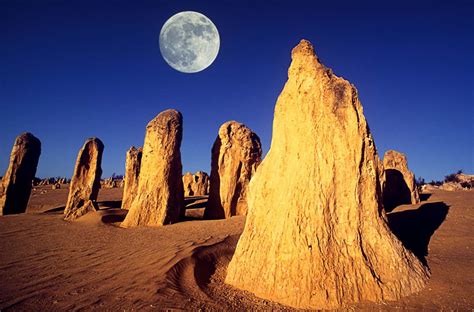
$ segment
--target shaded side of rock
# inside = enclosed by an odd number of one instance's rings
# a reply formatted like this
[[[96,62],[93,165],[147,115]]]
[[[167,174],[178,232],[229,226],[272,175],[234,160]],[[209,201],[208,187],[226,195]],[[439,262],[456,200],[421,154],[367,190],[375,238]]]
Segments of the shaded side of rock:
[[[387,211],[391,211],[395,207],[402,204],[415,204],[420,202],[419,195],[415,180],[415,176],[412,171],[409,170],[406,156],[402,153],[393,150],[389,150],[384,155],[383,163],[384,171],[384,177],[382,189],[383,191],[383,200],[384,206]]]
[[[237,288],[252,292],[260,297],[298,308],[317,309],[333,309],[361,301],[395,300],[422,289],[428,279],[428,271],[416,257],[404,247],[389,229],[382,206],[378,157],[355,87],[345,80],[336,76],[318,60],[310,43],[304,40],[293,50],[289,77],[275,107],[271,148],[250,183],[248,201],[249,207],[245,227],[228,268],[225,282]]]
[[[124,227],[141,226],[159,226],[177,222],[184,213],[184,194],[182,178],[182,169],[180,149],[183,127],[182,114],[175,110],[166,110],[158,115],[147,125],[139,177],[137,194],[122,225]]]
[[[237,215],[247,215],[247,192],[248,184],[261,161],[262,151],[259,137],[250,129],[246,126],[235,121],[230,121],[225,123],[220,127],[218,136],[212,148],[211,171],[209,197],[208,206],[205,211],[205,218],[215,219],[226,218]]]
[[[100,187],[100,181],[102,173],[101,165],[104,146],[101,140],[97,138],[89,138],[80,150],[78,154],[73,175],[71,180],[67,203],[64,212],[65,215],[64,219],[70,221],[81,215],[82,212],[91,210],[89,208],[83,206],[90,201],[96,201],[97,199]]]
[[[41,144],[40,140],[30,133],[23,133],[17,137],[13,146],[10,156],[10,161],[7,170],[0,183],[0,215],[23,213],[26,211],[32,187],[32,181],[34,180],[41,151]]]

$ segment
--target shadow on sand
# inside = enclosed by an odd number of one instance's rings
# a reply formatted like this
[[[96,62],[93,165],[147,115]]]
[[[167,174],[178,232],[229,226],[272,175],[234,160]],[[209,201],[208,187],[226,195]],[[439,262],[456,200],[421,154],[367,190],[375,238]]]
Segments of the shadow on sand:
[[[119,223],[123,221],[128,213],[128,210],[123,209],[111,208],[106,208],[108,209],[101,210],[103,214],[102,213],[101,221],[106,224],[115,223]]]
[[[97,202],[99,209],[110,208],[121,208],[122,201],[120,200],[116,200],[118,201],[105,201]]]
[[[400,205],[407,204],[411,204],[411,193],[409,188],[406,182],[405,182],[403,174],[399,171],[395,169],[387,169],[385,172],[385,181],[383,187],[383,202],[386,212],[390,212],[396,207]]]
[[[429,193],[425,193],[423,194],[419,194],[420,200],[421,201],[427,201],[431,196],[431,194]]]
[[[442,202],[435,202],[421,205],[418,209],[393,212],[387,214],[389,225],[393,233],[398,237],[405,247],[413,252],[420,260],[424,265],[428,265],[425,257],[428,255],[428,247],[431,237],[443,222],[448,214],[449,206]]]
[[[48,214],[60,213],[62,214],[64,212],[65,206],[61,206],[59,207],[50,209],[43,212],[43,213]]]

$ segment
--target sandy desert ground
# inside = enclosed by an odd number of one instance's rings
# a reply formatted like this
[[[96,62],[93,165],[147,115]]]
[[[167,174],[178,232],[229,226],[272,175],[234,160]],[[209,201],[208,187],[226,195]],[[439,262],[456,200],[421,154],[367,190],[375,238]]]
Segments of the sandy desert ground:
[[[0,310],[29,310],[101,310],[116,311],[177,309],[182,310],[292,310],[255,297],[248,293],[235,290],[223,284],[226,267],[231,257],[245,221],[245,217],[234,217],[227,220],[206,221],[200,220],[207,198],[188,198],[187,221],[158,228],[145,227],[128,229],[117,227],[127,212],[120,209],[121,189],[101,189],[99,197],[100,212],[88,215],[75,222],[62,221],[62,211],[67,198],[67,186],[55,191],[45,185],[33,191],[27,213],[0,217],[1,248],[0,259]],[[389,310],[398,309],[421,310],[472,310],[474,306],[474,247],[474,191],[437,191],[430,194],[422,194],[424,201],[417,205],[399,206],[388,215],[391,227],[404,244],[430,266],[432,277],[424,290],[395,302],[367,303],[348,306],[348,310]]]

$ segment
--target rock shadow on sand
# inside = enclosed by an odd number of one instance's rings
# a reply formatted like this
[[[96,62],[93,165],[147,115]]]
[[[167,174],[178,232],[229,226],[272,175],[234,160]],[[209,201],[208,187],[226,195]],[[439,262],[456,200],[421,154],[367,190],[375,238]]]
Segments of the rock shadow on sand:
[[[390,212],[396,207],[400,205],[412,203],[411,198],[411,193],[410,189],[407,184],[402,173],[395,169],[388,169],[385,171],[386,179],[383,189],[383,202],[386,212]]]
[[[435,202],[421,205],[418,209],[393,212],[387,214],[389,225],[392,231],[399,239],[405,247],[413,252],[420,260],[423,264],[428,266],[426,259],[429,243],[431,238],[434,233],[445,220],[450,207],[443,202]]]
[[[432,194],[430,193],[421,193],[423,194],[419,194],[420,198],[420,201],[426,201],[430,198]]]

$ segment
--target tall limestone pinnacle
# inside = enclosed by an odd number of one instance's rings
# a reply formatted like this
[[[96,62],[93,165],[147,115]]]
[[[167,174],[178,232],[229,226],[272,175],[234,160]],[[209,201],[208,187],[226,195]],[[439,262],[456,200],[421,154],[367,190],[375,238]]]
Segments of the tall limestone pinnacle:
[[[100,180],[102,173],[101,162],[102,164],[102,156],[104,148],[104,143],[99,139],[94,137],[86,140],[83,146],[79,151],[76,162],[73,176],[72,177],[67,201],[64,212],[64,219],[68,221],[73,221],[90,212],[96,211],[98,207],[96,202],[100,187]]]
[[[182,167],[180,149],[183,130],[183,121],[182,114],[175,110],[169,109],[160,113],[147,124],[142,154],[138,184],[138,190],[131,204],[127,216],[120,226],[124,227],[145,226],[160,226],[177,222],[184,214],[184,194],[182,178]]]
[[[210,187],[208,204],[203,217],[212,219],[229,218],[236,215],[247,215],[247,192],[248,184],[261,161],[262,152],[260,140],[257,134],[245,125],[235,121],[228,121],[221,126],[212,148],[211,166]]]
[[[420,202],[419,195],[415,180],[415,176],[413,172],[409,170],[408,163],[406,155],[394,150],[388,150],[384,155],[383,163],[384,171],[384,178],[382,182],[383,201],[385,210],[390,211],[395,207],[401,204],[415,204]]]
[[[41,152],[41,144],[40,140],[30,133],[26,132],[19,135],[16,139],[11,152],[9,165],[4,176],[0,181],[0,215],[23,213],[26,211],[32,187],[32,181],[35,176]]]
[[[137,194],[138,188],[138,183],[141,163],[142,153],[142,147],[136,148],[133,146],[126,152],[126,163],[125,170],[124,187],[122,201],[122,209],[126,209],[128,210]]]
[[[225,282],[235,287],[252,292],[258,296],[297,308],[330,309],[361,301],[395,300],[423,288],[429,276],[428,270],[390,231],[382,206],[379,176],[381,165],[355,87],[320,63],[310,42],[303,40],[292,52],[292,62],[288,72],[289,77],[275,107],[271,148],[250,182],[248,198],[248,213],[245,227],[228,268]]]

